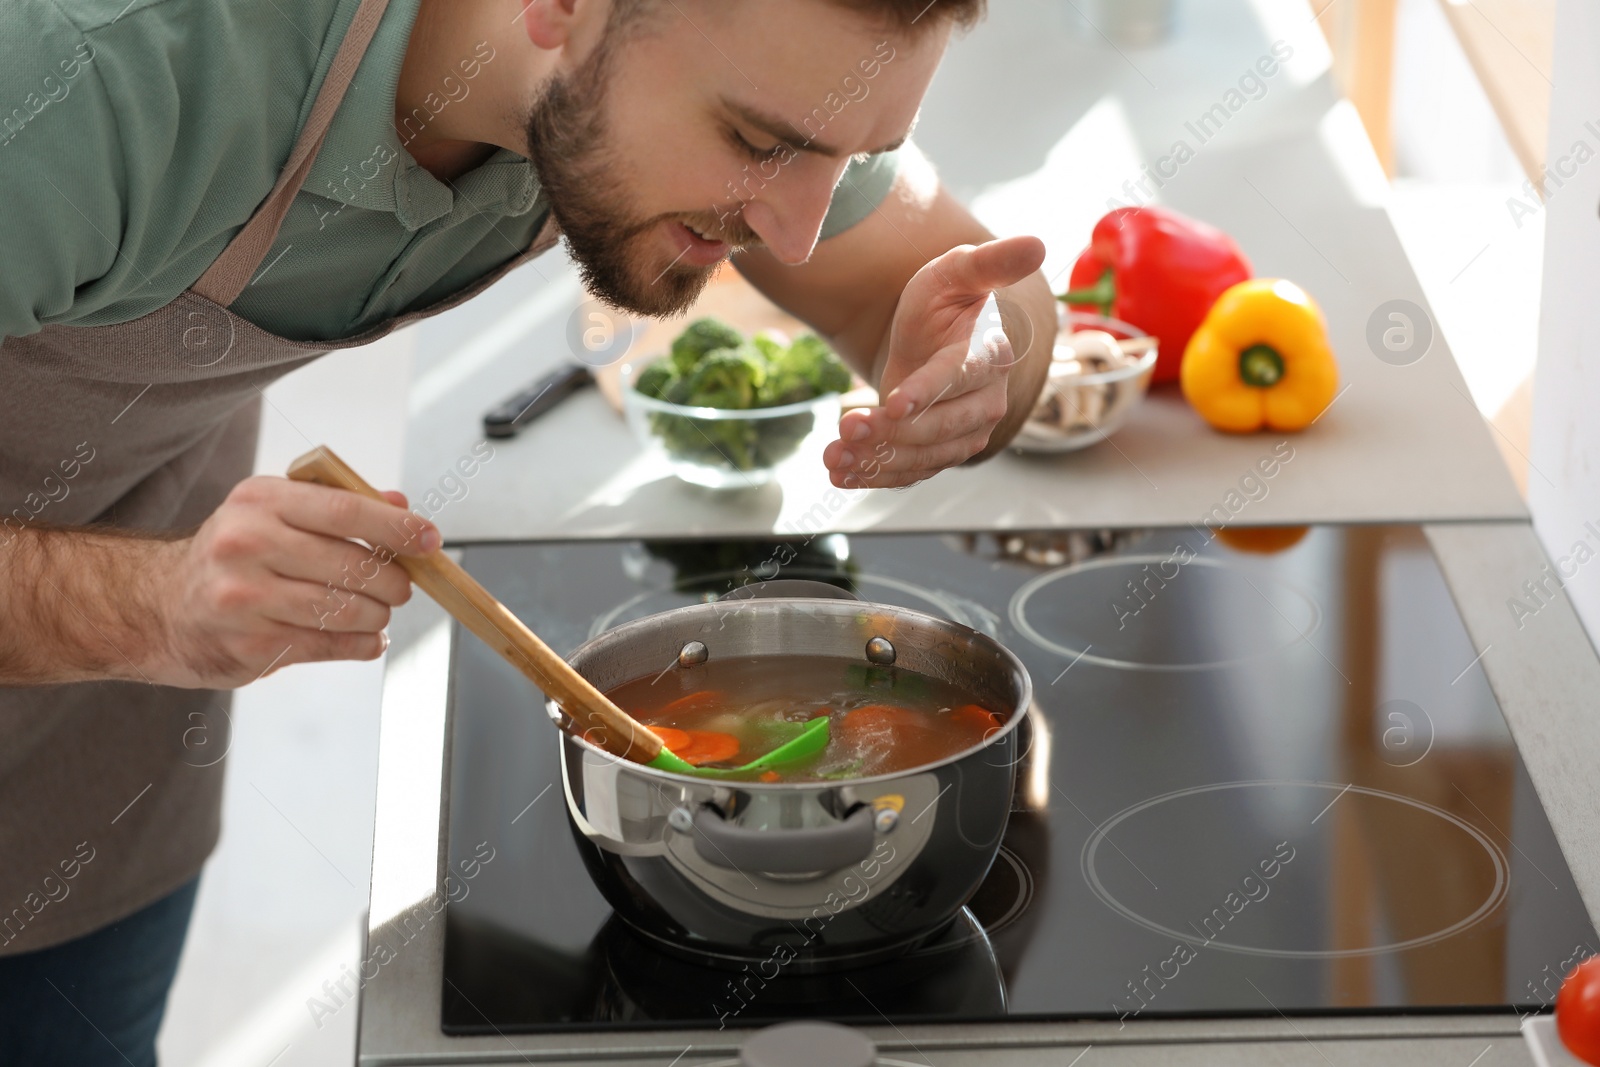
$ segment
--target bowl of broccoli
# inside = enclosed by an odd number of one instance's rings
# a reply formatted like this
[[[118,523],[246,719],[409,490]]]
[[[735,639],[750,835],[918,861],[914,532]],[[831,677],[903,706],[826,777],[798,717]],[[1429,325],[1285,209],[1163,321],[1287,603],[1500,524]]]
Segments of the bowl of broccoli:
[[[835,428],[840,414],[839,395],[850,388],[851,373],[822,339],[808,333],[791,342],[769,333],[749,338],[720,320],[705,317],[690,324],[673,342],[668,353],[646,364],[623,367],[624,409],[630,426],[645,446],[662,451],[675,475],[688,482],[714,488],[754,486],[770,480],[775,466],[798,451],[803,443],[818,427]]]

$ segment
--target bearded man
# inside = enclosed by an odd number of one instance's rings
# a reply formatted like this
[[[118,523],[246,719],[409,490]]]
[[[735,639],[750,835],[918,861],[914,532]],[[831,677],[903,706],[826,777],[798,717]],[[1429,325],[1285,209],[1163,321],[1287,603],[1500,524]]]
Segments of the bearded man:
[[[951,34],[980,18],[979,0],[9,0],[0,11],[0,718],[0,1060],[38,1065],[149,1064],[203,862],[217,839],[222,765],[195,742],[235,688],[293,663],[381,656],[391,609],[410,596],[404,570],[385,566],[336,614],[319,611],[329,584],[371,558],[359,541],[404,555],[436,551],[440,533],[391,492],[386,501],[250,473],[262,387],[331,349],[359,345],[467,299],[563,237],[590,293],[620,310],[657,317],[683,312],[726,258],[781,307],[810,323],[880,391],[880,406],[846,414],[823,457],[837,486],[900,487],[1003,448],[1031,408],[1047,368],[1056,319],[1036,238],[995,239],[946,192],[906,139]],[[989,294],[1001,295],[1006,339],[968,345]]]

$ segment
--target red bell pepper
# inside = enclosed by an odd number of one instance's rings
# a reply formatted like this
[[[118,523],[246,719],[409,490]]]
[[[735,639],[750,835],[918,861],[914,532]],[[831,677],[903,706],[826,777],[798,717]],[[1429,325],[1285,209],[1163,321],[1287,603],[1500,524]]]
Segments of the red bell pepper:
[[[1158,338],[1159,347],[1153,382],[1176,380],[1187,343],[1222,292],[1253,275],[1249,262],[1232,239],[1219,229],[1159,207],[1125,207],[1112,210],[1095,225],[1090,244],[1073,266],[1069,291],[1057,297],[1076,310],[1096,311],[1139,327]]]

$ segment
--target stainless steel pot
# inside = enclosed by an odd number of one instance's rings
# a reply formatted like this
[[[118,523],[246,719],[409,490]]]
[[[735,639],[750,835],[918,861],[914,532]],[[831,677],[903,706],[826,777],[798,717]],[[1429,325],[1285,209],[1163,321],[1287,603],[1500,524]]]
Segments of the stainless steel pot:
[[[710,658],[798,655],[835,657],[901,668],[948,682],[1006,718],[1003,727],[973,749],[903,773],[825,783],[756,783],[716,781],[667,773],[622,760],[568,733],[563,736],[563,779],[571,822],[590,874],[619,917],[665,950],[716,963],[803,972],[869,963],[908,950],[942,931],[977,889],[994,859],[1007,823],[1018,757],[1017,729],[1030,703],[1031,682],[1021,662],[997,641],[970,628],[911,610],[859,601],[784,597],[698,604],[627,623],[591,639],[569,657],[575,669],[603,690],[665,670],[692,671]]]

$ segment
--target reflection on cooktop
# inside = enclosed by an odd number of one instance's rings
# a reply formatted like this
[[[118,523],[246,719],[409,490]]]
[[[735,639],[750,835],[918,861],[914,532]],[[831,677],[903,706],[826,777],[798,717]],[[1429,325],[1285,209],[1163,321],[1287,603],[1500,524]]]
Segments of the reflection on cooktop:
[[[1504,1010],[1548,1000],[1531,982],[1578,950],[1600,947],[1427,543],[1415,526],[1224,531],[1185,529],[929,535],[828,535],[790,541],[533,543],[469,548],[465,566],[563,654],[612,624],[720,596],[749,581],[788,577],[826,581],[863,597],[953,619],[996,636],[1026,663],[1037,693],[1003,849],[958,922],[906,958],[822,975],[717,967],[656,949],[614,917],[589,880],[568,823],[554,733],[530,684],[475,641],[456,639],[452,665],[449,854],[452,865],[487,840],[499,856],[447,910],[442,1026],[451,1033],[678,1025],[753,1025],[784,1018],[975,1020],[1329,1011]]]
[[[843,975],[798,975],[775,958],[732,971],[698,964],[659,950],[614,917],[606,922],[587,949],[554,965],[514,930],[476,925],[474,919],[449,917],[446,971],[471,973],[482,1000],[474,999],[459,986],[446,988],[445,1015],[460,1021],[449,1029],[455,1033],[495,1033],[494,1015],[516,1010],[506,994],[525,996],[546,1011],[558,1006],[563,1022],[588,1021],[611,1024],[672,1023],[725,1026],[795,1018],[880,1019],[879,1012],[897,1017],[996,1016],[1005,1014],[1005,984],[989,937],[970,912],[964,910],[940,937],[898,959],[857,968]]]

